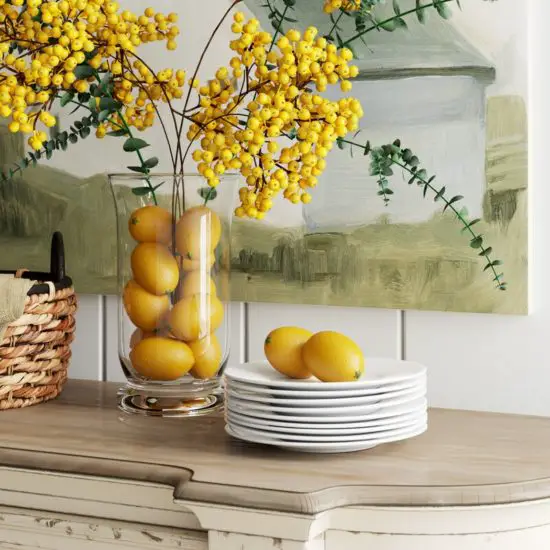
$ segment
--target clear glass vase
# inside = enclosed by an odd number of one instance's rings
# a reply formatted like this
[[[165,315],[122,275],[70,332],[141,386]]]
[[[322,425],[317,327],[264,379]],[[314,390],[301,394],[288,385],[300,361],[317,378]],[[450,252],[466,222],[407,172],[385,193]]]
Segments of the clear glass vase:
[[[207,187],[204,178],[197,174],[178,175],[168,174],[143,175],[137,174],[111,174],[109,178],[117,212],[118,263],[119,359],[128,383],[119,390],[119,408],[126,412],[152,416],[192,416],[215,411],[223,406],[223,395],[220,389],[221,377],[229,355],[230,335],[228,310],[229,294],[231,223],[235,201],[238,175],[224,175],[215,190]]]

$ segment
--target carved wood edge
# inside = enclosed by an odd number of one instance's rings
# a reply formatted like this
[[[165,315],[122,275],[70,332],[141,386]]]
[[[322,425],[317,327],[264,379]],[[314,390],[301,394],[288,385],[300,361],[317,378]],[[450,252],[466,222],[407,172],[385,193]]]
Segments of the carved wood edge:
[[[35,451],[23,449],[3,449],[0,458],[0,466],[57,473],[109,478],[166,485],[174,488],[174,501],[188,501],[304,515],[313,515],[348,506],[393,507],[458,507],[503,505],[550,499],[550,478],[535,479],[517,483],[463,486],[419,486],[349,485],[337,486],[310,493],[303,493],[194,481],[192,469],[159,464],[152,464],[130,460],[115,460],[99,457]]]

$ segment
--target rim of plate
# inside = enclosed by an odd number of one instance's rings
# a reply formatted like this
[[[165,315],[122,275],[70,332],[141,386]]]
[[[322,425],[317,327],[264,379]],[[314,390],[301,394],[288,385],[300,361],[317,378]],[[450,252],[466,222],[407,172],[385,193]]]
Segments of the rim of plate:
[[[248,417],[288,422],[302,422],[331,424],[335,424],[347,422],[364,422],[368,420],[379,419],[394,417],[404,414],[427,409],[427,401],[426,397],[419,397],[419,398],[397,405],[390,406],[386,408],[379,408],[368,413],[343,416],[324,416],[318,415],[314,416],[294,415],[280,415],[271,411],[251,410],[245,412],[237,410],[232,406],[230,401],[226,402],[227,409],[234,413]]]
[[[295,423],[297,425],[280,423],[271,423],[262,419],[247,418],[227,410],[225,420],[229,423],[234,423],[245,427],[272,432],[284,433],[329,435],[348,434],[359,434],[369,432],[376,432],[385,431],[396,428],[408,426],[418,423],[422,419],[429,417],[426,411],[414,414],[405,415],[401,418],[397,417],[375,421],[370,424],[361,426],[349,426],[333,424],[313,425],[309,423]]]
[[[245,389],[248,391],[253,391],[259,394],[290,397],[304,397],[314,399],[318,398],[367,396],[388,393],[414,387],[422,383],[427,384],[427,376],[410,379],[402,382],[364,388],[325,390],[315,389],[315,391],[300,389],[288,388],[282,389],[266,387],[256,384],[252,384],[227,378],[225,381],[225,388]]]
[[[427,387],[424,384],[393,392],[363,396],[320,398],[313,397],[309,398],[284,398],[280,396],[272,396],[261,394],[254,394],[251,390],[248,394],[231,387],[226,388],[226,394],[239,400],[276,406],[281,405],[296,406],[301,408],[328,407],[329,409],[340,406],[358,406],[380,402],[380,400],[395,399],[418,393],[422,388],[425,392]]]
[[[352,389],[376,386],[392,383],[401,382],[425,375],[427,371],[426,367],[418,363],[407,361],[385,358],[365,358],[366,366],[364,375],[356,381],[350,382],[322,382],[313,378],[302,380],[289,379],[277,371],[266,361],[252,362],[228,366],[224,374],[226,378],[270,388],[289,388],[315,390]]]
[[[427,425],[427,421],[423,420],[407,426],[379,433],[373,432],[361,434],[345,434],[341,436],[333,435],[301,434],[286,434],[267,432],[251,428],[243,427],[232,423],[228,423],[231,428],[235,431],[272,440],[285,443],[294,441],[303,442],[335,443],[338,442],[359,442],[363,441],[368,442],[395,436],[404,435],[413,432],[421,426]]]
[[[415,391],[401,397],[391,398],[381,398],[377,401],[362,405],[358,405],[326,407],[321,406],[317,407],[309,407],[281,406],[250,401],[226,394],[226,401],[228,405],[233,405],[233,408],[239,407],[243,410],[249,410],[270,411],[276,413],[289,414],[294,413],[299,416],[306,417],[314,416],[322,414],[341,415],[357,413],[357,414],[366,413],[376,410],[406,403],[420,397],[426,395],[426,388],[418,388]]]
[[[424,433],[427,429],[427,425],[419,427],[417,431],[405,436],[382,439],[376,442],[364,442],[365,447],[356,442],[322,443],[278,442],[270,441],[260,438],[245,436],[238,436],[227,424],[224,429],[229,435],[237,439],[254,443],[258,443],[287,449],[300,450],[307,452],[337,452],[346,450],[359,450],[373,448],[379,445],[401,441],[414,438]]]

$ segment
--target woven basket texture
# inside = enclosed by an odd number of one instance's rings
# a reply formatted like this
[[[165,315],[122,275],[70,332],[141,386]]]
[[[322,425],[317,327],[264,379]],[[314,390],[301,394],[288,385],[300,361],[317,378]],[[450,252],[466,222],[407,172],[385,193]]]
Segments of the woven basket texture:
[[[73,287],[57,290],[53,284],[49,283],[50,293],[28,295],[25,302],[24,314],[17,320],[9,324],[0,343],[0,410],[26,407],[55,398],[60,393],[67,378],[68,365],[71,355],[70,345],[74,338],[77,301]]]

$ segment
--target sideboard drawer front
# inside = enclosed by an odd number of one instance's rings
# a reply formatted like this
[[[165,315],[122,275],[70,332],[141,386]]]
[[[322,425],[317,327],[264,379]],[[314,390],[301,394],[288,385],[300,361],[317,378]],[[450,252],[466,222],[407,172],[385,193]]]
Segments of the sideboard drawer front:
[[[110,521],[102,519],[63,515],[31,510],[24,511],[0,507],[0,548],[23,550],[73,550],[77,549],[104,550],[208,550],[208,534],[197,531],[180,530],[146,525]]]

